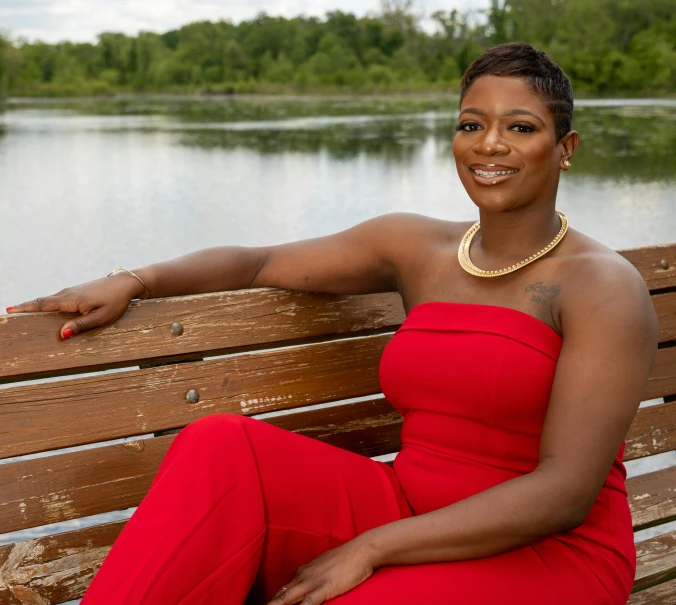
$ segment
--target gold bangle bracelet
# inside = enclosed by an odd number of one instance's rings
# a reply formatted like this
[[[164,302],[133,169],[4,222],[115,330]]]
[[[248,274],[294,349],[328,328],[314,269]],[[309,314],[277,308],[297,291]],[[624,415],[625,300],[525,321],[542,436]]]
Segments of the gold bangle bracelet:
[[[107,277],[111,276],[120,271],[124,271],[128,273],[134,277],[143,285],[145,292],[145,296],[140,300],[144,300],[150,297],[150,290],[140,277],[131,271],[121,266],[117,266],[112,272],[107,275]]]

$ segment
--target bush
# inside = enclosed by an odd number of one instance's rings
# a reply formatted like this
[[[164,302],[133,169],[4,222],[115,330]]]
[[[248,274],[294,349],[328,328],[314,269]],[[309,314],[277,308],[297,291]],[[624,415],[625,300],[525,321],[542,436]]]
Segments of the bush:
[[[388,66],[382,65],[371,65],[367,71],[369,82],[379,85],[391,85],[396,79],[395,73]]]
[[[456,61],[453,57],[445,57],[439,70],[437,80],[446,83],[454,83],[460,80],[462,75],[459,67]]]

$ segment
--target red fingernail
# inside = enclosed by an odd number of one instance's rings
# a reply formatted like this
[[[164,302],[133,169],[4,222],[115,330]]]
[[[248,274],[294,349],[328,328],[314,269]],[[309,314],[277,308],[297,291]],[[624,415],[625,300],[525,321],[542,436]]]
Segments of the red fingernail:
[[[73,330],[71,329],[67,329],[63,331],[63,339],[68,339],[73,336]]]
[[[13,311],[11,310],[15,307],[11,306],[9,307],[7,307],[6,310],[8,312]]]

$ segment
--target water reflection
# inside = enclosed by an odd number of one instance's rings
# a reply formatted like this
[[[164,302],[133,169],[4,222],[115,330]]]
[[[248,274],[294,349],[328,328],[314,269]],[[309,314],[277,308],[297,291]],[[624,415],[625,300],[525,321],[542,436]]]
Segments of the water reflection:
[[[232,128],[225,124],[220,127],[201,130],[184,129],[180,144],[208,149],[250,149],[262,154],[294,152],[315,154],[322,151],[337,159],[343,159],[365,154],[397,162],[410,162],[428,139],[433,138],[437,145],[437,154],[451,158],[455,118],[447,113],[430,112],[425,114],[402,116],[396,119],[361,120],[325,126],[321,120],[306,119],[304,128],[280,128],[277,123],[268,128],[263,123],[249,129],[245,127]],[[579,175],[642,182],[674,179],[676,173],[676,107],[585,107],[575,111],[574,126],[581,134],[581,143],[574,158],[573,178]]]
[[[581,134],[582,142],[575,156],[575,169],[578,173],[601,176],[610,176],[623,180],[650,181],[676,179],[676,108],[662,107],[645,108],[635,107],[606,108],[584,109],[578,112],[575,117],[575,127]]]
[[[434,131],[418,119],[390,121],[372,121],[357,125],[345,124],[292,130],[275,128],[270,129],[234,130],[229,129],[192,131],[184,132],[180,140],[183,145],[211,149],[217,148],[228,149],[246,148],[267,155],[288,152],[315,154],[325,152],[335,159],[348,159],[363,154],[381,158],[389,162],[410,163],[415,155]]]
[[[151,133],[177,131],[180,145],[205,149],[248,149],[264,155],[288,152],[315,154],[323,152],[336,159],[349,159],[364,154],[397,163],[412,162],[427,141],[434,139],[440,156],[450,158],[458,100],[454,95],[410,97],[344,97],[324,98],[302,97],[218,97],[210,98],[149,96],[104,100],[15,101],[0,107],[0,136],[14,130],[46,134],[59,130],[104,132],[112,134],[128,131]],[[577,100],[573,126],[581,133],[581,144],[576,154],[571,176],[591,176],[641,182],[671,180],[676,171],[676,100],[628,100]]]
[[[435,111],[457,111],[459,97],[455,94],[435,94],[431,95],[384,96],[361,97],[347,96],[324,97],[282,96],[239,96],[235,98],[226,96],[185,97],[177,96],[136,96],[128,98],[71,100],[65,99],[33,100],[13,100],[6,105],[8,109],[37,109],[69,112],[74,115],[119,116],[167,116],[184,122],[199,123],[275,120],[299,117],[374,115],[389,115]]]

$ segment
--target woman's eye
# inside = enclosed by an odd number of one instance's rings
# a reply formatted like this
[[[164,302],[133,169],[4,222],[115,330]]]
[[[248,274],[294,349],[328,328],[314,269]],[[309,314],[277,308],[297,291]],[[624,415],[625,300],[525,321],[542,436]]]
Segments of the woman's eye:
[[[455,126],[456,131],[475,132],[479,128],[479,124],[472,122],[463,122],[465,123],[460,123]]]
[[[523,123],[521,124],[516,124],[511,127],[511,129],[516,129],[517,132],[526,133],[535,131],[534,127],[528,124]]]

